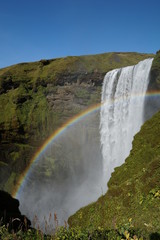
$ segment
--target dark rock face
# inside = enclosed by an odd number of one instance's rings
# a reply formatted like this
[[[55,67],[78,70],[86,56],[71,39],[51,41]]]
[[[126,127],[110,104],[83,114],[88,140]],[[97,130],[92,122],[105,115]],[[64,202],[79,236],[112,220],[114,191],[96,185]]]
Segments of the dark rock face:
[[[13,230],[16,232],[17,231],[21,229],[22,231],[26,230],[31,226],[31,222],[30,221],[26,216],[22,215],[19,209],[19,201],[16,199],[12,198],[12,196],[8,193],[4,191],[0,190],[0,218],[1,220],[0,225],[6,225],[10,231]]]
[[[160,51],[157,51],[156,55],[153,61],[150,76],[150,81],[148,87],[149,96],[146,98],[144,110],[144,116],[145,120],[146,120],[150,119],[153,115],[155,113],[160,110],[160,95],[158,94],[160,91]],[[154,95],[151,93],[155,93]]]
[[[151,72],[151,74],[149,86],[149,90],[160,90],[160,51],[157,51],[156,55],[153,61]]]
[[[94,86],[101,86],[102,84],[105,73],[102,73],[95,71],[90,73],[86,72],[80,72],[69,74],[65,74],[58,76],[56,80],[59,86],[61,86],[75,84],[79,85],[83,83],[87,85]]]
[[[37,147],[41,145],[48,136],[70,118],[80,112],[84,110],[89,106],[100,102],[101,90],[104,74],[96,72],[90,73],[84,72],[80,73],[78,72],[73,74],[62,74],[58,76],[55,83],[48,83],[47,86],[43,86],[41,82],[36,84],[37,92],[32,94],[32,96],[23,93],[13,98],[13,107],[15,112],[13,117],[6,123],[6,121],[0,122],[0,138],[1,142],[0,147],[0,185],[1,189],[10,192],[13,190],[14,185],[18,178],[19,174],[23,172],[32,156],[36,150]],[[43,93],[39,101],[40,90],[37,90],[40,86],[43,90]],[[43,105],[41,108],[41,103],[43,100]],[[33,113],[31,111],[33,105]]]

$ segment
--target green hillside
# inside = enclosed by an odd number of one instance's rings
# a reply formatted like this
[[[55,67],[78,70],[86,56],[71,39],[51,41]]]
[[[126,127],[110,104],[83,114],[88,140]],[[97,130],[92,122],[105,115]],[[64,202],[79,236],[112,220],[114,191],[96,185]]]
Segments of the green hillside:
[[[43,80],[44,81],[44,85],[51,82],[60,83],[58,78],[59,74],[63,75],[66,73],[74,74],[73,73],[81,72],[90,73],[98,71],[98,72],[105,73],[113,69],[129,65],[133,65],[146,58],[153,57],[153,54],[146,54],[126,52],[122,53],[108,53],[93,55],[80,56],[76,56],[61,58],[46,60],[41,60],[38,62],[22,63],[5,68],[0,69],[1,82],[1,86],[3,89],[3,84],[11,83],[11,82],[17,86],[21,83],[36,84],[36,82],[42,85]],[[10,88],[12,85],[10,84]]]
[[[74,215],[69,218],[69,225],[73,227],[77,226],[91,230],[97,229],[99,227],[107,229],[114,229],[127,223],[132,219],[132,223],[136,229],[140,229],[144,236],[145,235],[155,232],[160,233],[160,223],[159,219],[160,213],[160,138],[158,133],[160,132],[160,112],[159,112],[144,124],[140,132],[135,137],[133,143],[133,148],[131,151],[130,155],[122,166],[116,168],[108,184],[108,189],[107,193],[99,198],[98,201],[81,209]]]

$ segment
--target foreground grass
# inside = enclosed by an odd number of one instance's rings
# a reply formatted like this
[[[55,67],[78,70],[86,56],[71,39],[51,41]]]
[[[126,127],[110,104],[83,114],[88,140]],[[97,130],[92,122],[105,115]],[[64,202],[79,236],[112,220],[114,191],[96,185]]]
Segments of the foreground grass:
[[[49,219],[45,221],[45,232],[50,233],[45,235],[38,225],[33,221],[34,228],[27,229],[27,224],[25,228],[14,231],[9,224],[7,226],[0,224],[0,239],[5,240],[61,240],[148,240],[146,239],[152,240],[156,240],[160,239],[160,234],[156,233],[150,233],[146,238],[146,233],[140,229],[138,229],[134,226],[131,218],[122,226],[118,226],[115,224],[113,229],[105,228],[98,226],[94,229],[92,231],[87,228],[73,227],[68,227],[66,221],[64,226],[59,226],[57,216],[58,215],[54,214],[54,220],[52,224],[51,217],[51,213]],[[35,221],[39,221],[35,215]],[[37,226],[37,228],[34,227]]]
[[[58,227],[56,229],[55,233],[50,235],[44,235],[42,231],[33,229],[29,229],[24,232],[22,231],[21,230],[15,233],[8,230],[7,227],[3,226],[0,227],[0,239],[7,240],[23,240],[21,239],[28,240],[76,240],[74,239],[81,240],[99,240],[103,239],[114,240],[144,240],[147,238],[144,238],[139,230],[135,229],[132,223],[131,218],[128,223],[123,226],[113,229],[104,229],[100,227],[99,227],[95,230],[91,232],[86,229],[81,229],[77,227],[76,228]],[[157,234],[151,234],[149,239],[158,239],[159,235]]]

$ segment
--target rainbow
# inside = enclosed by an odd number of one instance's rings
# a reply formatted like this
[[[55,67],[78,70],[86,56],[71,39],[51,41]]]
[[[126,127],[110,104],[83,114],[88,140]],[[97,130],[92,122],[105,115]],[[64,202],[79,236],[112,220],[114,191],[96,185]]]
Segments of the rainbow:
[[[27,178],[28,178],[31,168],[33,168],[34,163],[35,163],[40,159],[42,155],[46,150],[53,142],[54,141],[70,127],[77,122],[81,120],[90,114],[99,110],[102,104],[100,103],[93,105],[85,110],[76,115],[71,118],[60,127],[52,133],[38,149],[34,155],[33,156],[29,164],[25,170],[21,175],[12,193],[12,194],[13,197],[17,197],[18,193],[20,192],[23,187],[24,180]]]
[[[25,170],[21,175],[12,193],[13,198],[14,197],[17,197],[23,187],[24,183],[25,183],[25,179],[27,179],[31,170],[34,166],[34,163],[38,161],[46,150],[60,135],[64,133],[64,131],[77,122],[81,120],[87,116],[88,115],[99,110],[102,105],[107,103],[100,103],[93,105],[85,110],[76,115],[70,119],[66,122],[49,136],[42,145],[43,146],[40,146],[33,156],[29,164]],[[147,92],[146,95],[148,97],[160,97],[160,91],[154,91],[150,92]],[[121,98],[115,100],[113,99],[108,103],[112,104],[116,101],[117,102],[123,99],[122,96]],[[142,95],[138,93],[131,97],[141,97]]]

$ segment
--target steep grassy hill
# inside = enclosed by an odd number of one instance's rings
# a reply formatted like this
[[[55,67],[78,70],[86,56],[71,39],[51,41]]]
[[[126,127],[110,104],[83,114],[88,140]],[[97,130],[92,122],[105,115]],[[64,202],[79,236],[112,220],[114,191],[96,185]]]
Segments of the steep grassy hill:
[[[99,198],[98,201],[81,209],[74,215],[69,218],[69,225],[73,227],[78,226],[92,230],[99,227],[107,229],[114,229],[118,226],[124,226],[130,219],[136,229],[140,229],[143,233],[144,236],[154,232],[160,233],[160,223],[159,219],[160,213],[160,135],[159,137],[160,129],[160,112],[159,112],[144,124],[140,132],[135,137],[133,143],[133,148],[131,151],[130,155],[122,166],[116,168],[108,184],[108,189],[107,193]]]
[[[0,188],[11,192],[16,184],[17,180],[28,164],[33,154],[36,150],[52,132],[68,119],[92,105],[100,102],[101,85],[106,72],[112,69],[135,64],[144,59],[153,56],[148,54],[130,53],[107,53],[103,54],[90,56],[70,57],[47,60],[42,60],[38,62],[28,63],[22,63],[5,68],[0,70]],[[99,142],[99,136],[95,127],[91,134],[95,136],[95,141]],[[97,115],[95,126],[97,126],[99,120]]]

